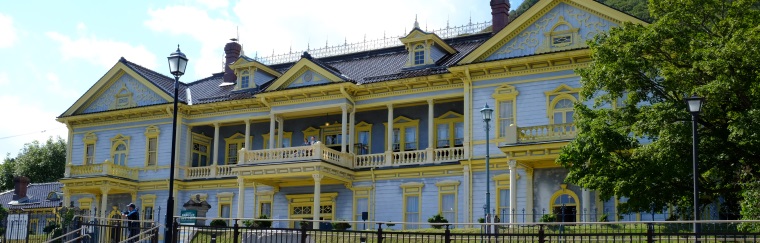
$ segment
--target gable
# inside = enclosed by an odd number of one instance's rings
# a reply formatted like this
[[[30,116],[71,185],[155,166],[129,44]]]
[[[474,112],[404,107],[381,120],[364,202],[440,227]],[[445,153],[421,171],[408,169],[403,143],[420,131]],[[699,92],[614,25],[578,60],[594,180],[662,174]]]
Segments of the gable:
[[[282,90],[283,89],[296,87],[309,86],[319,84],[343,82],[346,79],[338,76],[317,63],[317,60],[312,61],[311,56],[302,58],[281,76],[275,80],[273,84],[268,87],[266,91]]]
[[[330,83],[330,80],[319,74],[311,70],[305,69],[302,74],[296,77],[286,88],[291,88],[295,87],[315,85],[319,84]]]
[[[625,22],[630,22],[638,24],[646,24],[645,22],[627,14],[595,1],[581,0],[541,0],[479,47],[474,50],[459,62],[460,65],[469,63],[498,60],[547,53],[569,50],[587,48],[586,41],[593,38],[597,34],[609,31],[613,27],[618,26]]]
[[[90,99],[83,110],[76,113],[83,114],[99,112],[110,110],[122,109],[143,106],[167,103],[170,102],[130,75],[122,73],[121,76],[112,82],[103,90]]]
[[[270,74],[261,70],[262,69],[257,69],[254,73],[253,79],[255,84],[258,86],[260,86],[276,78],[276,76]]]

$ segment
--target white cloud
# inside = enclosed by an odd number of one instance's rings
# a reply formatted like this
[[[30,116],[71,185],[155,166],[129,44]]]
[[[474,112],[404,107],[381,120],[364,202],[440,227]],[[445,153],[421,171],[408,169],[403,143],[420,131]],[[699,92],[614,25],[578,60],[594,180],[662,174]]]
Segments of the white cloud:
[[[0,13],[0,48],[7,48],[12,47],[17,40],[17,35],[15,27],[13,25],[13,19],[9,16],[4,15]]]
[[[229,3],[228,2],[227,0],[196,0],[200,3],[211,9],[223,8],[227,7]]]
[[[135,46],[128,43],[110,40],[106,40],[100,39],[94,36],[81,36],[75,39],[57,32],[46,32],[47,36],[60,44],[60,50],[64,60],[77,59],[82,59],[93,64],[108,68],[112,67],[118,60],[122,56],[129,60],[139,64],[148,68],[156,68],[156,56],[141,45]],[[78,27],[79,31],[85,28],[81,23]]]
[[[5,85],[10,84],[10,80],[7,73],[3,72],[0,72],[0,86],[4,86]]]
[[[10,153],[12,157],[15,157],[24,144],[34,140],[45,141],[50,137],[59,136],[66,140],[68,131],[64,125],[55,121],[55,117],[59,114],[45,110],[45,106],[42,101],[38,102],[33,100],[30,101],[28,97],[8,96],[0,96],[0,103],[4,104],[1,109],[3,114],[18,114],[12,119],[0,119],[0,157],[5,158],[6,154]]]
[[[47,92],[48,92],[64,100],[75,100],[80,97],[81,93],[72,89],[68,86],[62,85],[59,78],[55,73],[49,73],[46,75],[47,85],[45,85]]]

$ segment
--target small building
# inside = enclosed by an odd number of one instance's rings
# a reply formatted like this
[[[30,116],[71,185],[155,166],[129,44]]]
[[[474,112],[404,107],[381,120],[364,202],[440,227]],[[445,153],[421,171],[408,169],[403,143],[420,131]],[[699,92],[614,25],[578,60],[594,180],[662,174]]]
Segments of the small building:
[[[59,182],[35,183],[31,183],[27,177],[19,176],[14,179],[14,190],[10,190],[0,193],[0,205],[11,213],[28,213],[30,221],[29,225],[31,234],[42,234],[45,226],[52,222],[56,222],[57,218],[56,213],[63,205],[63,194],[61,189],[64,185]]]

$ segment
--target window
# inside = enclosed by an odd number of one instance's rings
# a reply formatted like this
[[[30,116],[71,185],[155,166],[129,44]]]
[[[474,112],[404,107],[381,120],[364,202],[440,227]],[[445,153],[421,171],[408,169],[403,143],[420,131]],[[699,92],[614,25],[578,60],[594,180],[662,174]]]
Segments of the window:
[[[292,132],[284,132],[283,136],[282,137],[283,141],[280,143],[277,141],[278,139],[277,133],[275,133],[275,144],[278,145],[279,143],[279,146],[275,146],[275,148],[280,148],[291,147],[291,144]],[[269,149],[269,133],[262,135],[264,140],[264,149]]]
[[[359,155],[370,154],[371,152],[371,133],[372,125],[365,122],[361,122],[355,125],[356,134],[355,141],[355,154]]]
[[[211,138],[197,133],[192,133],[192,150],[191,167],[197,167],[208,166],[210,165],[209,156],[209,151],[211,140]]]
[[[436,136],[435,140],[436,144],[436,148],[459,147],[463,145],[464,133],[464,129],[463,116],[455,112],[450,111],[435,119],[436,129]]]
[[[218,218],[227,219],[231,218],[231,211],[232,199],[234,195],[234,193],[230,192],[221,192],[223,193],[218,193],[216,194],[218,202],[218,214],[216,214],[220,217]],[[230,225],[230,223],[228,220],[227,224]]]
[[[436,183],[439,193],[439,213],[441,213],[444,218],[448,220],[448,222],[453,223],[457,222],[457,197],[459,181],[442,181]]]
[[[142,206],[142,210],[140,211],[144,215],[142,215],[141,219],[147,221],[153,221],[154,217],[154,210],[153,210],[155,203],[156,195],[154,194],[147,194],[140,197]],[[144,227],[150,227],[151,222],[150,224],[146,222]]]
[[[502,138],[507,136],[507,131],[512,124],[516,124],[516,98],[519,93],[516,88],[510,85],[503,85],[495,89],[493,96],[496,102],[495,112],[496,111],[494,123],[498,138]]]
[[[250,82],[250,75],[249,71],[243,71],[241,74],[240,88],[242,89],[249,88]]]
[[[515,213],[510,202],[510,173],[503,173],[505,174],[500,174],[493,177],[495,187],[497,192],[496,199],[496,206],[494,209],[502,222],[510,222],[510,217],[516,217]],[[520,178],[519,173],[516,178],[518,179]]]
[[[97,136],[94,133],[90,132],[86,134],[85,135],[83,140],[84,144],[84,158],[83,165],[92,164],[94,163],[95,154],[94,156],[95,148],[95,144],[97,140]]]
[[[417,150],[418,146],[418,136],[417,132],[419,120],[412,120],[403,116],[400,116],[394,119],[393,126],[393,148],[390,150],[397,151],[408,151]],[[386,127],[386,135],[387,133],[387,123],[383,123]],[[402,140],[403,142],[403,147],[402,144]]]
[[[352,188],[354,197],[354,210],[353,217],[352,221],[362,221],[362,214],[365,212],[369,213],[369,200],[371,193],[372,187],[368,186],[361,186]],[[362,230],[368,227],[372,227],[372,225],[363,225],[356,222],[353,227],[357,230]],[[371,220],[368,214],[368,219],[366,220]]]
[[[414,51],[414,65],[420,65],[425,63],[425,49],[424,45],[420,44],[419,44],[415,46]]]
[[[145,132],[146,140],[146,157],[145,166],[157,166],[157,154],[158,150],[157,147],[159,131],[158,127],[154,126],[147,127]]]
[[[259,215],[257,217],[264,215],[271,219],[272,217],[272,201],[274,193],[273,191],[264,191],[262,192],[257,192],[256,195],[256,200],[258,203],[258,211],[254,211]]]
[[[409,182],[401,185],[403,192],[403,218],[404,222],[421,222],[420,216],[421,206],[421,194],[422,188],[424,184],[417,182]],[[416,224],[405,224],[403,229],[416,229],[420,226]]]
[[[560,15],[558,21],[550,28],[548,33],[546,33],[542,44],[536,48],[536,53],[541,53],[564,50],[585,46],[585,43],[579,39],[579,28],[575,28],[563,18],[565,17]]]
[[[293,219],[313,219],[313,210],[318,210],[313,208],[314,194],[291,194],[285,196],[289,204],[289,213],[288,218]],[[330,220],[334,219],[335,199],[339,193],[331,192],[329,193],[320,193],[320,203],[319,214],[321,220]],[[298,227],[299,222],[295,221],[291,221],[292,223],[291,227]],[[308,221],[309,226],[310,228],[312,223]]]
[[[569,99],[561,99],[555,104],[553,112],[553,124],[573,123],[573,102]]]
[[[226,144],[225,161],[226,164],[229,165],[237,164],[238,160],[238,154],[241,149],[245,147],[246,138],[244,134],[236,133],[229,137],[224,139]],[[249,138],[251,140],[253,140]]]
[[[551,91],[545,92],[547,109],[547,115],[551,124],[560,124],[573,123],[574,121],[573,117],[574,113],[574,104],[577,100],[577,95],[581,88],[573,88],[565,84],[561,84],[560,86]]]
[[[304,136],[304,144],[302,145],[310,145],[310,137],[315,137],[315,140],[319,140],[320,129],[312,127],[310,127],[305,130],[302,131],[302,132]]]
[[[550,207],[553,213],[557,216],[557,220],[560,222],[576,222],[580,221],[580,216],[577,209],[579,201],[577,195],[571,190],[567,189],[567,184],[560,184],[561,189],[555,192],[552,196],[550,202]]]
[[[122,87],[117,92],[114,97],[114,101],[113,102],[109,108],[112,109],[116,109],[127,108],[136,106],[136,104],[133,100],[133,93],[128,90],[126,86],[126,83],[122,83]]]
[[[334,149],[339,150],[343,140],[346,137],[342,135],[342,124],[338,123],[332,123],[332,124],[321,126],[320,127],[322,131],[322,137],[320,141],[325,145]]]
[[[111,139],[111,151],[113,162],[116,165],[127,166],[128,149],[129,141],[129,136],[124,136],[120,134]]]

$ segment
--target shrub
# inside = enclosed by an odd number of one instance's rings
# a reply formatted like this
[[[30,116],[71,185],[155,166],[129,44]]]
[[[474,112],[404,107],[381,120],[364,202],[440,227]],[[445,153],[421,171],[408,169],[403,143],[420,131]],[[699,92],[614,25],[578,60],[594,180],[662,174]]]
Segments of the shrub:
[[[266,215],[262,215],[257,219],[266,219],[264,220],[259,220],[255,221],[257,226],[257,228],[270,228],[272,225],[272,221],[268,221],[266,220],[270,218]]]
[[[540,222],[556,222],[557,220],[557,218],[555,214],[545,214],[540,218]]]
[[[227,222],[224,220],[219,219],[215,219],[210,222],[209,226],[216,227],[227,227]]]
[[[341,222],[332,222],[331,224],[334,230],[345,230],[351,228],[351,225],[348,223],[344,221],[339,221]]]
[[[478,220],[478,223],[485,223],[485,218],[478,218],[477,222]]]
[[[609,222],[608,216],[609,217],[608,213],[604,213],[600,216],[599,221],[600,222]]]
[[[428,219],[428,222],[432,224],[431,226],[436,229],[441,229],[444,225],[442,224],[448,223],[448,220],[443,217],[439,212],[438,214],[434,215]]]

